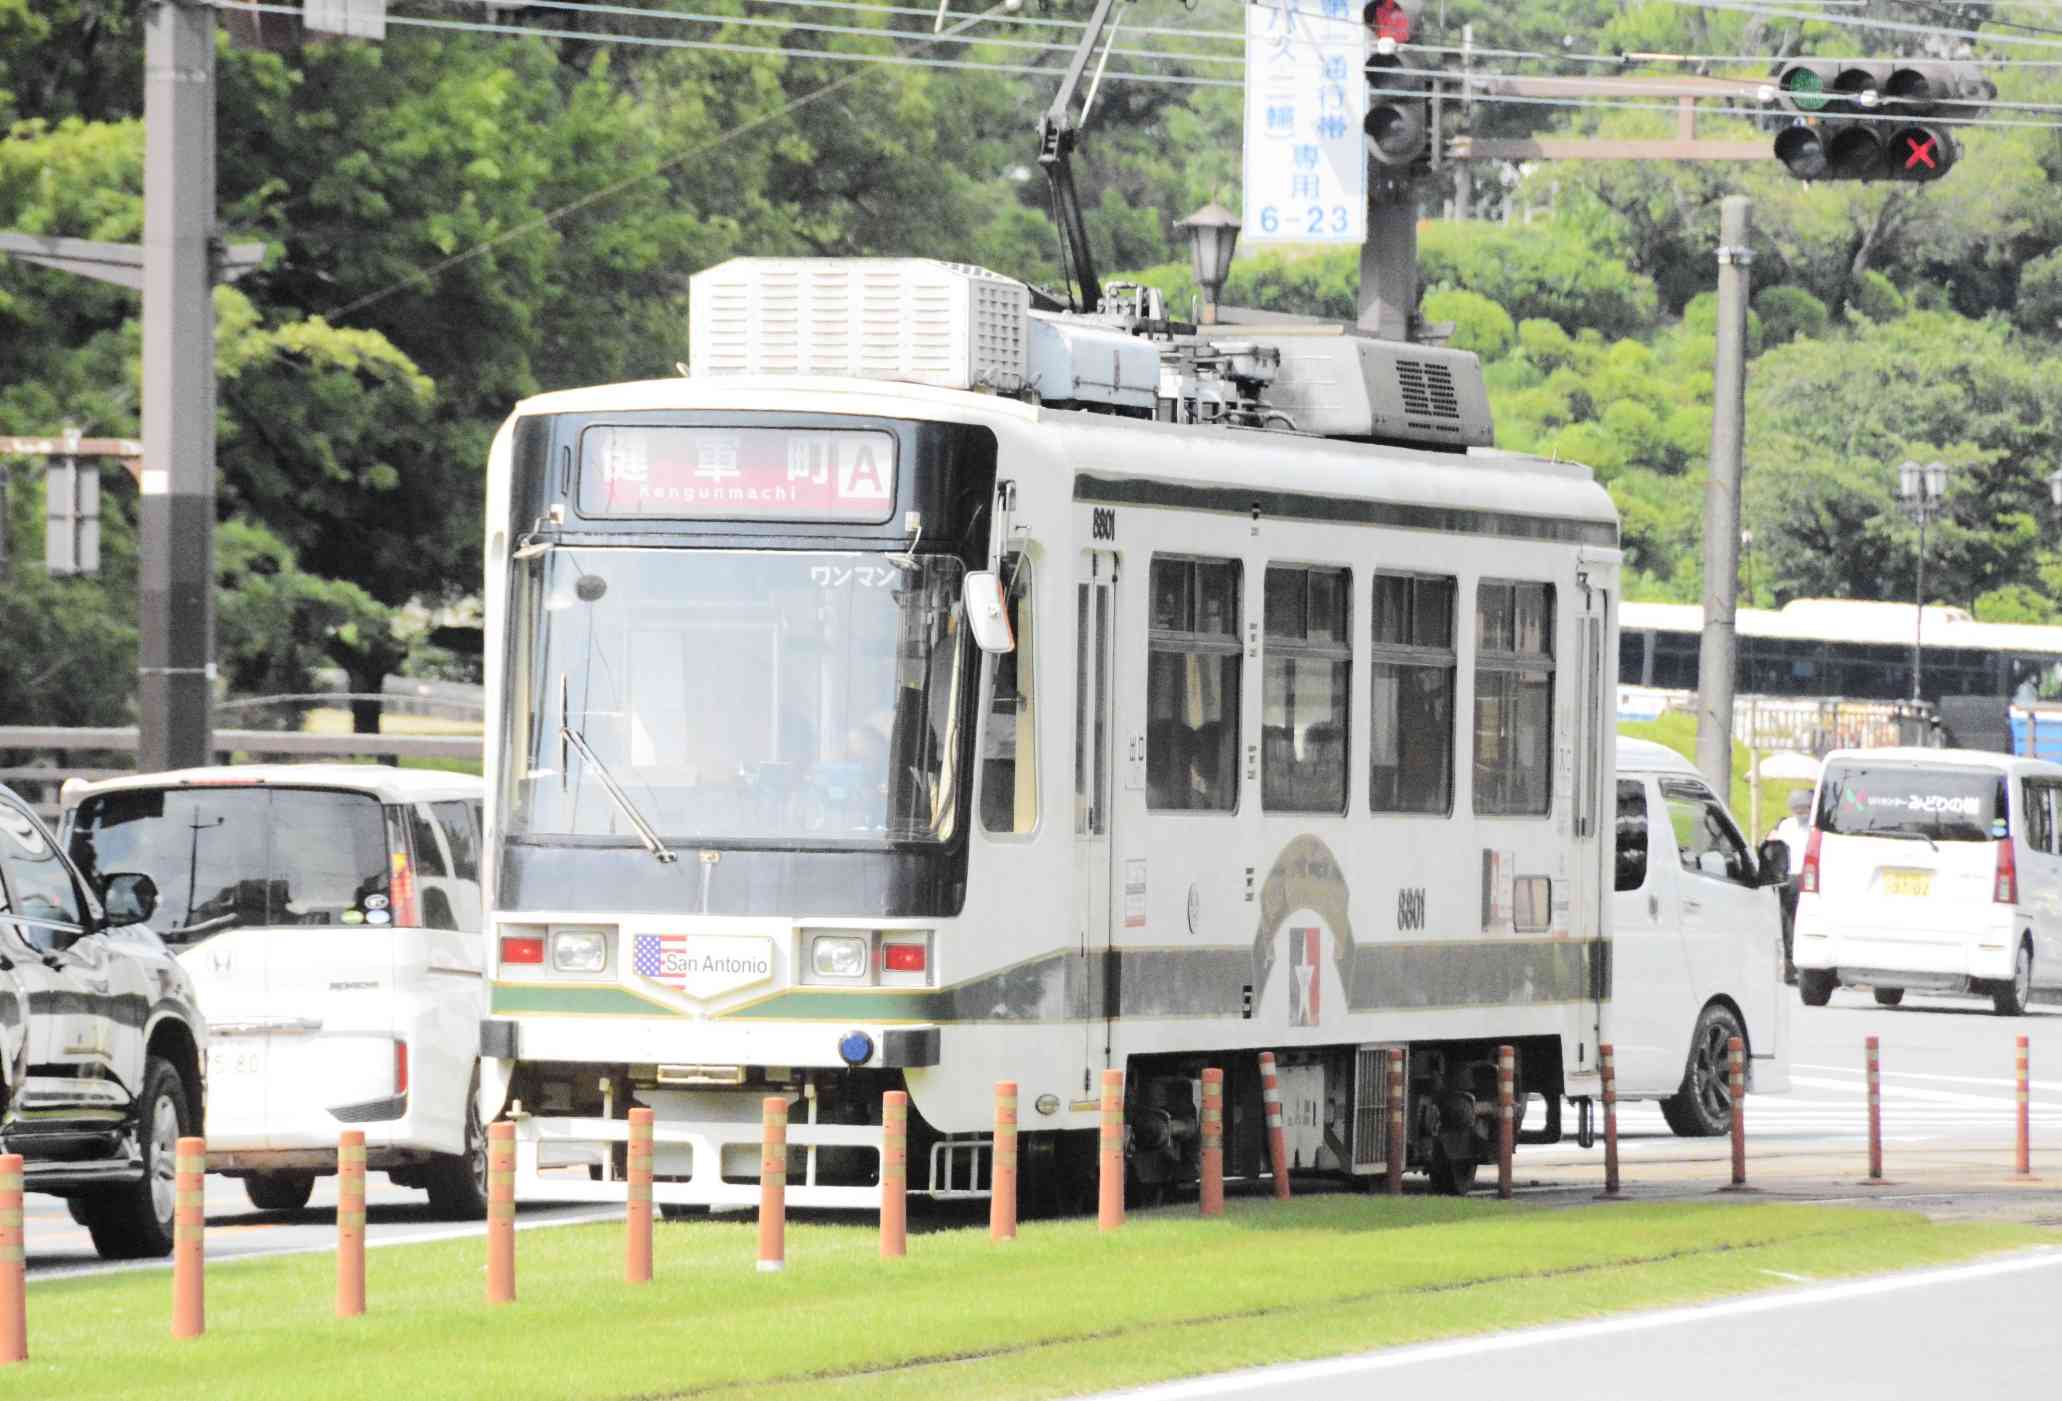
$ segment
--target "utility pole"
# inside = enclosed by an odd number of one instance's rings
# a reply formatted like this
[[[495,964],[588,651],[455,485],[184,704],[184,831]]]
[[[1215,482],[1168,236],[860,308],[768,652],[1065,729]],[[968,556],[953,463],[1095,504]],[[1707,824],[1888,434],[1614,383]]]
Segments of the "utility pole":
[[[1718,313],[1713,425],[1705,500],[1703,626],[1699,671],[1698,767],[1722,801],[1730,793],[1732,725],[1737,647],[1735,617],[1738,591],[1740,494],[1744,431],[1744,378],[1749,272],[1750,200],[1740,195],[1722,200],[1718,271]]]
[[[144,461],[139,502],[139,769],[147,770],[204,765],[211,761],[210,708],[213,673],[213,548],[215,453],[215,388],[212,247],[216,206],[214,9],[194,0],[160,0],[147,10],[145,69],[146,174],[142,337],[143,383],[141,410]]]

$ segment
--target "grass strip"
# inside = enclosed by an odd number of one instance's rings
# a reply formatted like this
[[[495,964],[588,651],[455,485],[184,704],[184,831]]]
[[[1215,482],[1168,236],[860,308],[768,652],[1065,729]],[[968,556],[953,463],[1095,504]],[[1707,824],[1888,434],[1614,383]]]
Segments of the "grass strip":
[[[788,1271],[768,1277],[753,1272],[754,1228],[747,1220],[670,1223],[660,1229],[657,1284],[635,1289],[621,1283],[621,1227],[606,1225],[524,1233],[519,1240],[519,1303],[492,1311],[483,1304],[484,1246],[477,1239],[371,1251],[367,1318],[333,1319],[333,1258],[301,1255],[219,1267],[209,1275],[208,1335],[184,1344],[168,1339],[169,1277],[156,1273],[32,1281],[29,1296],[31,1362],[0,1373],[0,1396],[133,1397],[560,1397],[794,1395],[1039,1397],[1710,1297],[1786,1283],[1765,1270],[1822,1278],[1938,1264],[2062,1236],[2039,1228],[1931,1222],[1913,1213],[1759,1204],[1625,1204],[1597,1210],[1516,1209],[1490,1201],[1345,1197],[1234,1202],[1226,1219],[1208,1224],[1183,1211],[1141,1214],[1109,1238],[1085,1221],[1028,1224],[1016,1244],[996,1248],[976,1229],[918,1236],[906,1261],[880,1262],[872,1225],[791,1224]]]

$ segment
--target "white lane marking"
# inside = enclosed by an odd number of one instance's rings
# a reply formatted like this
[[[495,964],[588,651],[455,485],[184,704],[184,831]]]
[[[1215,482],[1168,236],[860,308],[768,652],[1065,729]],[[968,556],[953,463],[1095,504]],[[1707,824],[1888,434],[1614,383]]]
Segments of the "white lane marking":
[[[1734,1317],[1810,1306],[2062,1266],[2062,1249],[2045,1247],[2033,1253],[1973,1265],[1899,1274],[1799,1289],[1779,1289],[1745,1297],[1609,1318],[1459,1338],[1327,1360],[1249,1369],[1192,1380],[1104,1393],[1106,1401],[1135,1397],[1145,1401],[1187,1401],[1245,1391],[1262,1383],[1281,1395],[1298,1386],[1425,1363],[1470,1360],[1489,1352],[1509,1352],[1548,1343],[1589,1340],[1688,1324],[1702,1328],[1715,1316]]]
[[[1814,1282],[1812,1276],[1768,1269],[1760,1269],[1758,1273],[1794,1282],[1803,1283]]]
[[[2017,1082],[2013,1075],[1993,1076],[1969,1076],[1894,1070],[1885,1067],[1879,1072],[1884,1079],[1899,1078],[1997,1086],[2009,1094]],[[1802,1070],[1850,1074],[1857,1079],[1863,1076],[1865,1068],[1814,1064],[1793,1064],[1793,1070]],[[2031,1089],[2062,1093],[2062,1081],[2029,1080]]]

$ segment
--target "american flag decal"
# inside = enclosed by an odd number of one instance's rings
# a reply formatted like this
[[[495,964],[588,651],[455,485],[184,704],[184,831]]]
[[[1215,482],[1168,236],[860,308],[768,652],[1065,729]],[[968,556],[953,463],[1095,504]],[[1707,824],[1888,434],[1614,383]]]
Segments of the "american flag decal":
[[[634,937],[632,970],[638,975],[685,992],[691,960],[688,950],[688,936],[684,934],[641,934]]]
[[[1318,927],[1292,927],[1287,935],[1290,948],[1290,1025],[1295,1026],[1317,1026],[1320,1020],[1322,932]]]

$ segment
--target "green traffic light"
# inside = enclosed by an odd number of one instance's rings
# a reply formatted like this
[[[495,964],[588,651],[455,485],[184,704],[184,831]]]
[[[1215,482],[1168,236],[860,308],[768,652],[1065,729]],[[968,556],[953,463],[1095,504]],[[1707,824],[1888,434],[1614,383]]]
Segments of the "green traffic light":
[[[1824,94],[1825,86],[1820,74],[1812,68],[1797,65],[1782,75],[1781,86],[1795,108],[1802,111],[1815,112],[1824,108],[1829,100]]]

